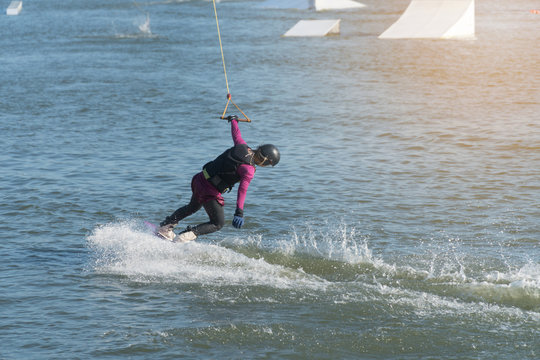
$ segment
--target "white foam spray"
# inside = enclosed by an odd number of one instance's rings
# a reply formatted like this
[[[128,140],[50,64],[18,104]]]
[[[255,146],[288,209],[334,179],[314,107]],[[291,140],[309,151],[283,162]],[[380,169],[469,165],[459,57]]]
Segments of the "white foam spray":
[[[139,29],[143,34],[149,35],[153,34],[151,33],[150,24],[150,17],[148,13],[146,13],[146,17],[145,22],[139,25],[138,27]]]
[[[262,259],[254,259],[227,248],[198,241],[184,244],[171,243],[160,239],[149,233],[139,221],[124,221],[97,227],[87,239],[88,245],[95,253],[93,268],[96,273],[113,274],[127,276],[133,281],[212,285],[214,286],[243,285],[255,286],[259,285],[280,288],[295,288],[299,287],[316,288],[323,288],[328,284],[324,280],[300,271],[277,265],[270,264]]]
[[[453,242],[453,253],[449,253],[447,248],[439,248],[440,256],[431,248],[409,258],[405,265],[399,265],[372,253],[366,237],[357,234],[355,229],[342,225],[336,229],[326,231],[311,227],[307,230],[293,232],[289,237],[275,241],[270,249],[261,236],[245,238],[224,239],[219,245],[206,243],[202,240],[184,244],[175,244],[156,238],[145,229],[140,220],[113,223],[98,227],[87,237],[88,245],[95,253],[95,260],[91,268],[97,273],[127,276],[133,281],[221,286],[266,286],[278,289],[313,290],[333,293],[339,300],[354,301],[368,297],[375,301],[380,298],[400,304],[415,305],[420,312],[438,306],[451,311],[456,307],[468,308],[470,304],[508,308],[515,308],[540,313],[540,264],[531,263],[516,269],[485,272],[469,259],[459,254],[459,244]]]

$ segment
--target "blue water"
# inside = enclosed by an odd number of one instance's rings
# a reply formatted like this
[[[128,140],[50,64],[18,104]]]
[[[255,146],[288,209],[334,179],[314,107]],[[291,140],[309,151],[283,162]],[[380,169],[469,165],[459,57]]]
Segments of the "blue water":
[[[0,130],[2,142],[0,188],[0,359],[148,358],[321,359],[537,359],[540,355],[540,133],[539,16],[528,12],[535,5],[528,1],[476,1],[476,41],[394,40],[376,39],[407,8],[408,0],[365,1],[366,8],[355,11],[313,13],[307,10],[261,9],[258,1],[221,1],[218,7],[230,88],[234,100],[254,121],[241,124],[242,135],[251,146],[269,142],[278,145],[283,157],[278,167],[258,169],[247,195],[244,228],[236,231],[230,224],[235,207],[235,193],[225,195],[227,225],[220,231],[183,245],[164,242],[147,233],[142,220],[159,221],[190,199],[190,178],[206,163],[232,144],[228,123],[219,119],[226,102],[226,88],[211,1],[164,1],[150,2],[69,0],[61,3],[25,1],[20,16],[0,16]],[[299,19],[341,18],[341,35],[324,38],[281,38]],[[207,221],[203,210],[182,222],[181,226]]]

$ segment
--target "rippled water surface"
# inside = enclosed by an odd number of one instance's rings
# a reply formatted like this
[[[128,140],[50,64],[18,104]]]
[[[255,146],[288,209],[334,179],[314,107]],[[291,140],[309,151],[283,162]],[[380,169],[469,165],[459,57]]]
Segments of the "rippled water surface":
[[[356,11],[314,13],[306,10],[262,9],[258,1],[222,1],[217,3],[231,94],[254,122],[241,125],[242,135],[252,147],[267,142],[278,144],[283,158],[276,168],[259,168],[249,189],[245,208],[246,226],[238,231],[231,226],[235,194],[225,195],[227,225],[220,231],[183,246],[155,239],[143,225],[143,220],[158,222],[191,198],[189,181],[201,166],[232,144],[228,124],[218,119],[225,105],[226,88],[211,1],[164,1],[150,2],[69,0],[63,3],[26,1],[19,17],[0,16],[0,129],[1,133],[0,220],[0,359],[147,358],[392,359],[537,359],[540,355],[540,76],[539,67],[540,15],[531,13],[534,1],[476,1],[476,39],[468,41],[438,40],[380,40],[376,38],[407,8],[408,0],[366,1],[367,7]],[[341,18],[341,35],[324,38],[281,38],[299,19]],[[201,211],[181,225],[195,224],[207,219]]]

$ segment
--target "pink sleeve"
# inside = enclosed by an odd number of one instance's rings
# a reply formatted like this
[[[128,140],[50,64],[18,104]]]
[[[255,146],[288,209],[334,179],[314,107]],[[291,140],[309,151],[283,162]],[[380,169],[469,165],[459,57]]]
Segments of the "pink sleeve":
[[[243,209],[248,187],[255,174],[255,167],[247,164],[241,164],[237,169],[237,173],[241,178],[237,194],[237,208],[244,210]]]
[[[231,131],[234,144],[234,145],[245,144],[246,144],[241,135],[240,129],[239,128],[238,123],[236,120],[232,120],[231,123]]]

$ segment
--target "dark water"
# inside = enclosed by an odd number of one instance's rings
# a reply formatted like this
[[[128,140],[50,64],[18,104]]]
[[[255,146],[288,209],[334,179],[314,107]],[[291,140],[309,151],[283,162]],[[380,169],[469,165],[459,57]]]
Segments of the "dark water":
[[[250,146],[270,142],[280,146],[283,161],[275,168],[258,170],[246,199],[246,227],[239,231],[228,224],[222,231],[182,246],[154,239],[142,226],[143,218],[156,222],[190,199],[189,181],[204,163],[232,144],[227,123],[217,119],[224,109],[226,92],[211,1],[172,1],[150,2],[72,0],[61,3],[25,1],[18,17],[0,16],[0,127],[2,143],[0,189],[0,359],[195,358],[534,359],[540,357],[540,127],[539,16],[530,13],[534,1],[477,1],[477,39],[473,41],[384,41],[376,38],[404,11],[409,1],[368,1],[361,11],[313,13],[309,11],[260,9],[256,1],[222,1],[218,6],[231,93],[254,122],[240,127]],[[280,38],[299,19],[342,18],[342,35],[328,38]],[[227,224],[233,217],[235,195],[226,195]],[[186,225],[206,220],[203,212],[191,217]]]

